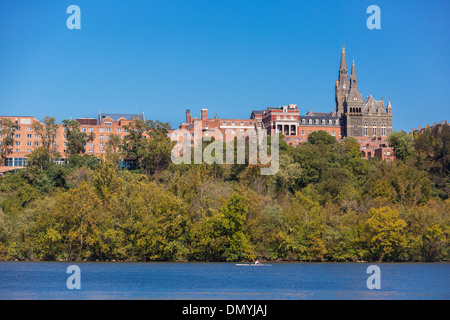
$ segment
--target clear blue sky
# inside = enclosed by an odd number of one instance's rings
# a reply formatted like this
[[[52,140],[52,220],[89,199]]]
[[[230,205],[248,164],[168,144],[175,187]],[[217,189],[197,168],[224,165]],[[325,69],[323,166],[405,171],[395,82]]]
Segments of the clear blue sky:
[[[376,99],[392,100],[395,130],[407,130],[442,120],[450,120],[450,1],[409,1],[351,0],[344,1],[230,0],[132,0],[58,0],[48,1],[0,0],[0,115],[32,115],[41,120],[45,115],[53,116],[59,121],[71,117],[96,117],[100,109],[105,113],[134,113],[145,112],[146,118],[168,122],[175,128],[184,120],[187,107],[198,117],[202,108],[208,108],[209,114],[227,118],[248,118],[253,110],[293,103],[299,105],[301,115],[308,109],[325,112],[335,109],[334,87],[338,74],[341,45],[345,42],[349,70],[354,56],[359,88],[364,97],[371,92]],[[381,9],[381,30],[370,30],[366,27],[367,7],[376,3]],[[66,8],[73,3],[81,8],[81,30],[68,30]]]

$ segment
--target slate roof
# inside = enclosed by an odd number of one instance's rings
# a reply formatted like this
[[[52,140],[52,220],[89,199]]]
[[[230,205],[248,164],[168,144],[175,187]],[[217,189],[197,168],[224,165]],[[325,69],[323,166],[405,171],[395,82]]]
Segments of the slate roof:
[[[115,123],[116,122],[121,118],[123,118],[126,120],[133,120],[136,118],[138,118],[144,121],[144,117],[143,114],[99,114],[100,120],[101,121],[106,118],[108,117],[112,119]]]

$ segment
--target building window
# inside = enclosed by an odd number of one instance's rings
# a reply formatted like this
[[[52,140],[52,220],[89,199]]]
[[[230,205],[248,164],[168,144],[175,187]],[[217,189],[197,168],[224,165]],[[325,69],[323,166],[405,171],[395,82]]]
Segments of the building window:
[[[89,142],[88,145],[88,147],[92,148],[93,146],[93,142]]]
[[[303,129],[301,132],[301,135],[304,135],[305,133],[305,131]]]
[[[364,124],[364,135],[367,136],[368,134],[368,126],[366,121]]]
[[[382,125],[382,135],[385,136],[386,134],[386,126],[384,122]]]
[[[308,123],[311,124],[312,124],[312,119],[309,119]]]
[[[235,124],[234,120],[232,123],[232,126],[236,125]]]
[[[89,129],[88,127],[88,132],[93,132],[93,128],[91,126]]]
[[[27,144],[27,146],[31,147],[32,146],[32,142],[30,141],[28,141]]]
[[[104,135],[100,135],[99,138],[99,140],[103,140],[104,139]]]
[[[99,130],[99,132],[104,132],[104,128],[102,127],[100,127]]]
[[[242,120],[240,124],[242,127],[244,124],[244,122]]]
[[[32,127],[28,126],[30,127],[27,127],[27,131],[33,131]]]
[[[21,134],[16,134],[16,139],[20,139],[21,138]]]
[[[34,144],[35,147],[38,147],[39,146],[39,142],[35,141]]]
[[[102,148],[104,147],[104,143],[100,142],[102,143],[99,143],[99,147]]]
[[[117,128],[117,132],[120,133],[122,132],[122,128]]]
[[[111,128],[106,128],[106,132],[111,132]]]
[[[376,122],[373,122],[373,130],[372,134],[375,135],[377,134],[377,127]]]
[[[302,119],[302,124],[305,124],[306,123],[305,119]]]
[[[335,136],[335,131],[332,131],[332,136]]]
[[[323,119],[322,121],[322,125],[325,125],[325,120]]]
[[[32,139],[32,134],[27,134],[27,139]]]
[[[22,145],[21,144],[21,142],[19,141],[15,141],[15,145],[18,146]]]
[[[80,131],[85,132],[87,131],[86,128],[87,127],[82,127],[82,130]]]
[[[104,125],[106,126],[110,126],[113,124],[110,122],[105,122]]]
[[[39,135],[38,134],[34,134],[34,139],[39,139]]]
[[[319,124],[319,120],[317,118],[315,122],[317,124]]]

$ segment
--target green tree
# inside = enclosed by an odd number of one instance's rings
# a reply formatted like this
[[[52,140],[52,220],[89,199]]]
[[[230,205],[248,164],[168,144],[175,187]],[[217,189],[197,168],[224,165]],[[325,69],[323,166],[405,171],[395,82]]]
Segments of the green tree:
[[[147,132],[148,128],[145,122],[139,118],[135,118],[129,125],[124,125],[124,130],[128,131],[128,135],[124,136],[122,147],[125,154],[126,159],[134,160],[135,167],[137,167],[143,155],[143,141]]]
[[[34,150],[28,155],[27,154],[28,162],[30,167],[37,167],[41,169],[41,170],[45,170],[49,168],[49,167],[52,163],[51,160],[51,156],[48,148],[44,147],[41,146]]]
[[[123,159],[124,155],[122,149],[122,143],[121,136],[119,135],[113,134],[109,134],[109,139],[106,144],[106,157],[116,164],[116,166],[118,165],[120,160]]]
[[[34,132],[39,135],[41,142],[41,146],[47,149],[51,157],[61,157],[57,151],[56,139],[57,137],[59,127],[59,123],[56,122],[55,118],[51,117],[45,116],[43,122],[34,122],[33,127]]]
[[[315,131],[309,134],[307,139],[309,143],[314,144],[329,145],[333,144],[337,142],[336,138],[332,136],[327,132],[323,130],[318,130],[320,131]]]
[[[142,141],[139,150],[140,158],[139,165],[142,170],[148,174],[152,174],[160,172],[166,168],[171,162],[171,151],[176,142],[172,142],[168,134],[170,127],[169,123],[163,123],[156,121],[149,120],[146,124],[148,134],[148,138]]]
[[[399,217],[398,211],[387,207],[382,207],[380,208],[372,208],[369,212],[369,218],[365,224],[366,232],[363,236],[366,242],[367,247],[371,255],[371,260],[386,261],[396,261],[404,259],[403,254],[408,243],[405,233],[406,226],[407,226],[405,221]]]
[[[85,147],[87,142],[93,141],[94,137],[93,133],[88,134],[80,131],[80,126],[81,126],[79,122],[71,119],[72,120],[63,120],[64,130],[67,136],[67,149],[66,153],[69,157],[73,155],[80,155],[85,153]]]
[[[402,161],[406,161],[410,156],[414,154],[414,139],[412,134],[407,133],[403,131],[397,132],[394,131],[388,138],[389,145],[393,148],[396,159]]]
[[[15,131],[19,129],[19,125],[15,124],[9,119],[5,118],[1,118],[0,121],[0,155],[1,163],[6,167],[6,159],[8,155],[12,153],[14,144],[14,137]]]

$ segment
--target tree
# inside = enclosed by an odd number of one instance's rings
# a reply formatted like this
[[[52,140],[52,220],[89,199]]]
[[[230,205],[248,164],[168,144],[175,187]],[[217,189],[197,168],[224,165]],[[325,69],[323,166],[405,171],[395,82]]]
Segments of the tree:
[[[48,148],[41,146],[34,150],[31,154],[27,155],[28,161],[30,167],[37,167],[41,169],[41,170],[45,170],[48,169],[51,164],[51,158],[50,153]]]
[[[171,150],[175,144],[168,136],[168,134],[170,127],[168,123],[162,123],[158,121],[154,122],[150,119],[146,124],[147,126],[148,138],[142,141],[141,152],[140,151],[141,157],[139,164],[140,168],[148,174],[152,174],[163,171],[171,162]]]
[[[253,260],[255,257],[252,246],[251,246],[245,226],[246,214],[248,210],[244,203],[244,199],[240,196],[236,194],[232,195],[227,204],[222,207],[221,212],[223,216],[220,218],[218,227],[220,235],[226,238],[225,249],[222,256],[228,261],[234,261],[243,259],[248,260]]]
[[[441,198],[445,199],[449,197],[450,193],[450,128],[449,124],[441,124],[426,129],[422,132],[414,135],[414,146],[417,158],[417,167],[428,172],[432,181],[435,183],[438,188],[438,194]]]
[[[146,133],[148,128],[145,122],[138,118],[137,118],[128,125],[125,125],[124,128],[128,133],[123,140],[122,148],[125,153],[126,159],[130,160],[134,160],[135,166],[133,167],[137,167],[142,157],[142,143],[145,138]]]
[[[325,131],[323,130],[318,130],[320,131],[315,131],[309,134],[308,137],[308,142],[312,144],[330,145],[337,142],[336,138],[332,136]]]
[[[6,159],[8,155],[12,153],[14,144],[14,135],[15,131],[19,129],[19,125],[15,124],[10,120],[6,118],[1,118],[0,121],[0,155],[1,163],[6,166]]]
[[[406,161],[414,152],[414,139],[412,134],[407,133],[403,131],[397,132],[394,131],[388,138],[389,145],[393,148],[396,159],[402,161]]]
[[[84,154],[86,150],[85,149],[86,143],[94,140],[94,134],[92,133],[88,134],[80,131],[80,123],[75,120],[63,120],[64,130],[67,136],[67,149],[66,153],[68,156]]]
[[[118,165],[119,161],[123,158],[122,143],[121,136],[114,134],[109,134],[109,139],[106,143],[106,157],[111,160],[111,161],[117,165]]]
[[[59,125],[56,121],[55,118],[51,117],[45,116],[43,123],[39,122],[35,122],[33,125],[33,130],[40,136],[41,142],[41,147],[47,148],[51,157],[58,157],[60,156],[57,150],[56,142],[55,141],[58,133]]]
[[[399,217],[398,211],[387,207],[382,207],[380,208],[374,208],[370,209],[369,214],[370,217],[365,224],[366,230],[365,238],[367,246],[371,254],[371,259],[381,261],[394,261],[403,259],[402,254],[404,252],[407,245],[407,239],[405,234],[406,222]]]

